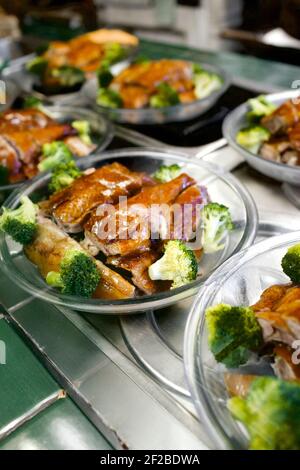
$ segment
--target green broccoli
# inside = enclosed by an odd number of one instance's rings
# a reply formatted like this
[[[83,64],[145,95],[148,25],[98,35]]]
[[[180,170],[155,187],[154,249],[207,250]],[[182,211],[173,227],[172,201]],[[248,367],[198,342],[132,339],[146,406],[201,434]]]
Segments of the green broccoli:
[[[111,89],[107,88],[99,88],[97,95],[97,104],[104,107],[113,108],[120,108],[123,106],[123,102],[121,96],[115,91]]]
[[[250,108],[250,110],[247,114],[247,118],[250,123],[254,123],[259,122],[261,118],[270,114],[276,109],[276,106],[266,100],[265,96],[261,95],[260,96],[248,100],[248,104]]]
[[[200,70],[195,73],[193,78],[195,89],[194,91],[197,98],[202,99],[208,96],[214,92],[221,88],[223,82],[221,78],[217,75],[200,69]]]
[[[97,72],[97,74],[98,84],[100,88],[107,88],[112,81],[114,77],[110,70],[109,65],[110,64],[102,63],[100,67]]]
[[[80,138],[85,144],[89,145],[93,144],[90,136],[91,132],[91,128],[89,122],[85,120],[77,120],[72,122],[72,127],[76,129],[78,133]]]
[[[44,110],[42,102],[39,98],[35,97],[36,96],[28,95],[30,96],[25,96],[23,100],[22,106],[24,109],[33,108],[43,111]]]
[[[60,288],[63,294],[74,295],[84,297],[91,297],[98,285],[100,280],[100,274],[95,261],[89,254],[77,249],[71,249],[66,252],[60,264],[60,271],[56,272],[52,271],[47,274],[46,281],[50,286]]]
[[[284,273],[290,278],[292,282],[299,284],[300,284],[300,244],[298,244],[291,247],[287,250],[287,252],[282,259],[281,263]]]
[[[246,398],[236,397],[231,398],[228,402],[228,407],[234,417],[240,421],[247,427],[250,437],[250,449],[255,450],[300,450],[300,425],[299,421],[300,411],[300,385],[295,382],[291,382],[280,380],[274,377],[264,376],[266,377],[259,377],[252,382]]]
[[[236,138],[236,142],[241,146],[245,148],[251,152],[256,154],[259,150],[263,142],[267,141],[270,137],[270,132],[266,128],[257,125],[257,126],[248,127],[241,130],[237,133]]]
[[[85,81],[85,77],[84,72],[80,69],[72,66],[64,65],[59,67],[51,69],[49,72],[50,76],[55,79],[56,83],[63,87],[73,87],[82,83]]]
[[[234,227],[228,207],[224,206],[224,205],[212,202],[204,206],[202,210],[202,235],[201,240],[204,253],[213,253],[223,249],[225,245],[224,245],[223,241],[226,236],[229,230],[233,230]]]
[[[104,59],[105,63],[113,64],[114,63],[119,61],[124,58],[125,54],[125,51],[123,47],[120,43],[107,43],[103,46],[105,47],[105,52]]]
[[[156,87],[157,93],[150,97],[150,106],[155,108],[159,108],[177,105],[178,104],[180,103],[179,96],[176,90],[169,85],[168,83],[162,82]]]
[[[42,57],[41,56],[37,56],[27,63],[26,66],[27,71],[40,77],[42,77],[44,74],[48,66],[48,61]]]
[[[77,178],[83,173],[79,170],[74,161],[71,161],[57,165],[54,169],[52,173],[51,180],[48,187],[51,192],[55,192],[60,190],[68,186]]]
[[[43,145],[42,150],[42,159],[38,165],[39,171],[48,171],[54,169],[58,165],[62,163],[66,163],[72,160],[73,158],[72,154],[70,150],[64,142],[58,141],[53,141],[52,143],[48,143]]]
[[[171,288],[179,287],[195,280],[197,276],[198,266],[194,252],[188,248],[182,241],[176,240],[170,240],[165,246],[164,255],[160,259],[150,266],[148,271],[150,279],[155,280],[166,280],[173,281]]]
[[[231,368],[237,367],[247,361],[251,353],[260,349],[263,344],[263,339],[262,330],[257,320],[253,311],[250,307],[235,307],[225,304],[221,304],[206,309],[206,321],[208,332],[208,340],[209,346],[217,362],[220,362]]]
[[[12,237],[15,241],[24,245],[29,244],[34,237],[37,229],[37,220],[38,207],[26,196],[20,198],[21,205],[16,209],[12,210],[4,207],[2,215],[0,217],[0,229],[5,232]]]
[[[173,164],[171,165],[161,165],[156,171],[153,176],[158,182],[163,183],[168,182],[175,178],[180,174],[181,168],[178,164]]]

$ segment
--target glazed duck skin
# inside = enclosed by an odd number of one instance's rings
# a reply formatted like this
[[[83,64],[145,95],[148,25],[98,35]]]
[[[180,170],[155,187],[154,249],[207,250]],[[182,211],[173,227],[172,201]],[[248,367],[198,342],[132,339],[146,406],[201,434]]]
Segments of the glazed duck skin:
[[[272,113],[261,120],[261,124],[269,130],[272,134],[276,134],[281,133],[292,127],[299,122],[300,118],[300,103],[296,103],[290,100],[283,104]]]
[[[163,59],[161,60],[148,62],[137,64],[133,64],[126,69],[113,79],[110,88],[120,94],[125,108],[141,108],[147,106],[151,96],[155,91],[158,84],[166,82],[176,90],[180,94],[192,93],[192,100],[196,98],[193,91],[194,85],[192,80],[193,72],[191,63],[181,60],[175,60]]]
[[[264,291],[259,301],[252,307],[263,329],[264,335],[266,341],[280,341],[288,345],[292,345],[293,341],[300,338],[300,287],[290,284],[285,285],[274,285]]]
[[[30,261],[37,266],[44,279],[50,271],[59,271],[60,263],[67,250],[72,249],[86,251],[76,241],[66,234],[50,220],[40,216],[38,222],[38,230],[37,235],[32,243],[24,247],[25,254]],[[134,287],[120,275],[110,269],[101,262],[96,260],[97,267],[101,276],[99,284],[94,294],[94,298],[111,299],[120,299],[133,297],[135,293]]]
[[[81,176],[65,189],[54,194],[43,207],[48,212],[52,214],[59,225],[63,226],[66,231],[74,233],[82,230],[82,224],[92,210],[100,204],[115,204],[120,196],[127,196],[132,194],[142,187],[142,183],[147,182],[147,177],[142,173],[133,172],[117,162],[104,166],[86,175]]]
[[[98,214],[95,210],[85,225],[85,234],[91,246],[93,244],[106,255],[127,255],[136,252],[144,251],[149,249],[151,244],[148,221],[150,216],[150,209],[153,205],[164,204],[168,205],[174,202],[179,194],[190,186],[194,185],[195,181],[189,176],[183,173],[168,183],[158,184],[154,186],[144,188],[136,195],[130,198],[127,202],[127,214],[119,205],[116,209],[116,213],[112,214],[116,227],[116,233],[111,234],[106,234],[106,239],[102,239],[98,234],[105,233],[105,227],[109,222],[109,218]],[[129,228],[134,226],[138,228],[141,220],[141,214],[137,213],[136,209],[140,204],[144,212],[142,218],[145,225],[145,231],[141,230],[138,237],[133,239],[128,232]]]

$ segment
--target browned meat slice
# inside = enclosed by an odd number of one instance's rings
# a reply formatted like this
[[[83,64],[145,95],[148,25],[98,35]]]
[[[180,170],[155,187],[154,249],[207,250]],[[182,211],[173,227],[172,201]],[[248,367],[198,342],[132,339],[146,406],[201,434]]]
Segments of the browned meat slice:
[[[272,113],[261,120],[261,124],[269,130],[272,134],[276,134],[285,132],[288,128],[292,127],[299,122],[300,118],[300,103],[298,103],[294,100],[289,100],[284,103]]]
[[[139,193],[128,200],[126,207],[119,205],[113,213],[105,216],[94,211],[85,226],[85,233],[90,243],[93,242],[96,248],[102,251],[107,255],[126,254],[139,251],[145,251],[145,245],[149,249],[150,239],[154,233],[161,234],[162,229],[170,225],[170,220],[169,213],[165,214],[161,212],[156,216],[153,216],[153,208],[158,206],[159,210],[162,204],[166,208],[173,203],[180,193],[190,186],[194,185],[195,181],[191,177],[186,174],[181,174],[170,182],[156,185],[151,187],[144,187]],[[111,226],[112,230],[108,230]]]
[[[44,113],[36,109],[14,110],[9,109],[4,112],[3,113],[0,118],[0,133],[4,130],[15,130],[22,131],[29,130],[35,128],[44,128],[50,125],[54,125],[56,122]]]
[[[61,191],[55,193],[43,207],[47,212],[52,213],[58,223],[64,227],[66,231],[77,232],[81,230],[81,225],[86,219],[94,208],[102,204],[115,204],[120,196],[129,196],[141,188],[143,184],[149,180],[143,173],[132,172],[122,165],[116,162],[100,168],[75,180],[72,185]]]
[[[300,123],[297,124],[288,130],[288,136],[291,144],[293,148],[299,151],[300,151]]]
[[[21,160],[25,163],[29,163],[37,159],[40,155],[43,144],[58,140],[66,136],[74,133],[73,128],[67,124],[58,124],[39,129],[40,128],[33,128],[28,131],[2,131],[2,136],[14,146],[18,152]]]
[[[279,285],[272,286],[264,291],[259,301],[252,307],[254,310],[259,322],[262,326],[265,342],[270,342],[274,341],[281,342],[288,345],[292,345],[293,341],[300,338],[300,287],[289,284],[281,286]]]
[[[248,393],[250,386],[257,376],[253,375],[248,375],[238,374],[226,372],[224,375],[225,384],[229,394],[232,396],[246,397]]]
[[[20,164],[19,155],[17,149],[8,141],[4,137],[0,135],[0,166],[8,169],[9,175],[9,180],[11,181],[16,178],[21,174],[21,178],[22,180],[21,162]]]
[[[156,88],[161,82],[166,82],[176,90],[182,94],[183,101],[189,101],[193,95],[184,95],[185,92],[191,93],[194,86],[192,79],[192,66],[189,62],[181,60],[162,59],[160,60],[131,65],[114,78],[110,86],[114,90],[120,93],[125,108],[141,108],[147,105],[152,94],[156,92]]]
[[[65,143],[69,148],[73,154],[79,157],[84,157],[90,154],[96,147],[96,145],[92,144],[88,144],[84,142],[83,141],[79,136],[70,136],[65,139],[64,140]]]
[[[148,270],[149,266],[155,262],[161,255],[158,251],[151,250],[147,252],[134,255],[124,256],[113,256],[108,258],[107,262],[113,266],[124,269],[128,271],[132,274],[132,282],[143,292],[147,294],[152,294],[159,291],[167,289],[166,283],[154,281],[151,280],[148,274]],[[167,283],[169,287],[170,283]]]
[[[61,41],[54,41],[50,43],[49,47],[43,56],[48,62],[50,68],[57,67],[64,65],[69,65],[77,67],[86,72],[91,72],[97,70],[105,56],[106,51],[105,44],[110,43],[117,43],[134,46],[138,44],[138,39],[134,36],[126,32],[119,30],[113,30],[101,29],[80,36],[65,42]]]
[[[38,222],[38,232],[33,242],[24,248],[25,253],[29,260],[37,266],[44,279],[50,271],[59,271],[60,267],[60,263],[67,250],[73,249],[85,251],[78,243],[64,232],[55,224],[50,220],[40,216]],[[101,275],[99,285],[94,295],[95,298],[116,299],[133,297],[135,290],[133,286],[120,275],[110,269],[98,260],[96,260],[97,266]]]
[[[292,146],[288,138],[284,137],[282,138],[272,138],[267,142],[264,143],[261,148],[260,151],[261,156],[266,159],[278,162],[281,162],[283,156],[286,151],[292,149]]]
[[[273,368],[276,376],[284,380],[296,381],[300,381],[300,364],[296,364],[293,360],[293,354],[295,351],[285,345],[278,345],[274,348],[275,362]]]
[[[207,190],[204,186],[194,185],[188,188],[180,194],[175,200],[174,207],[174,211],[178,211],[177,214],[172,221],[172,226],[170,239],[180,239],[188,241],[195,237],[195,232],[200,221],[200,212],[203,206],[208,203],[209,200]],[[176,218],[178,222],[178,217],[180,222],[181,223],[176,223]],[[181,207],[177,208],[177,203]]]

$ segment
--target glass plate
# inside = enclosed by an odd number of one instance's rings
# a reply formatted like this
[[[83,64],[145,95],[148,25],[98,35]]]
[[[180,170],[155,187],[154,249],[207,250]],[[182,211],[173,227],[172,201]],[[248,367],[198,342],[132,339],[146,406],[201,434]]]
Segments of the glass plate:
[[[293,166],[268,160],[247,150],[236,143],[236,135],[238,131],[247,125],[246,114],[249,110],[248,104],[244,103],[227,115],[223,123],[223,134],[231,147],[244,156],[250,166],[251,166],[261,173],[282,182],[293,184],[299,187],[300,183],[300,166]],[[272,94],[266,95],[266,99],[277,106],[290,99],[295,98],[299,99],[299,90],[290,90]]]
[[[233,305],[250,305],[256,302],[264,289],[274,284],[288,282],[288,277],[281,271],[281,258],[289,247],[300,241],[300,230],[268,239],[252,246],[238,253],[220,267],[201,287],[191,310],[185,333],[184,344],[184,360],[187,383],[200,418],[206,423],[217,448],[248,449],[248,437],[243,426],[234,419],[227,409],[226,404],[229,397],[223,380],[224,368],[216,363],[208,347],[204,312],[210,306],[220,303],[227,303]]]
[[[86,312],[106,314],[127,314],[165,307],[193,295],[198,291],[199,287],[216,268],[226,259],[243,247],[251,245],[255,238],[257,227],[257,213],[255,204],[249,193],[235,177],[210,164],[194,160],[172,152],[147,149],[124,149],[87,157],[78,161],[81,168],[96,167],[115,161],[120,161],[131,169],[138,171],[144,171],[151,174],[163,163],[167,164],[180,163],[184,171],[193,176],[196,181],[206,186],[212,200],[224,204],[229,207],[236,227],[228,236],[223,250],[213,255],[203,256],[200,266],[198,279],[190,284],[168,291],[153,295],[145,295],[131,299],[110,301],[97,299],[84,299],[79,297],[63,295],[56,290],[49,288],[38,272],[35,266],[29,262],[23,253],[22,247],[13,243],[9,237],[2,233],[0,237],[0,247],[1,265],[9,277],[18,285],[32,294],[48,301]],[[6,202],[4,206],[12,208],[16,207],[22,194],[34,198],[41,195],[47,186],[51,175],[46,174],[41,176],[29,185],[24,185],[20,190],[13,193]]]
[[[120,321],[122,333],[129,349],[138,363],[153,377],[160,383],[172,391],[185,396],[190,396],[184,375],[183,353],[184,337],[184,332],[191,307],[194,299],[190,298],[165,309],[148,312],[142,315],[134,316],[123,316]],[[273,236],[290,232],[300,230],[300,218],[291,220],[290,216],[273,212],[260,212],[258,230],[255,242],[256,243]]]
[[[94,109],[106,114],[112,120],[120,123],[141,124],[160,124],[170,122],[176,122],[191,119],[202,114],[212,108],[217,101],[226,91],[230,83],[230,79],[227,73],[218,67],[201,63],[201,67],[210,72],[215,73],[223,79],[223,83],[220,89],[212,93],[208,96],[202,99],[196,100],[190,103],[176,105],[163,108],[126,109],[124,108],[113,109],[97,105],[96,101],[98,86],[97,79],[90,80],[83,85],[82,91],[82,95],[86,97]],[[120,68],[112,67],[112,73],[115,74],[119,72]]]
[[[85,120],[90,123],[91,135],[93,141],[96,147],[93,153],[101,151],[107,147],[113,138],[114,133],[112,125],[104,116],[94,112],[95,111],[74,106],[60,105],[48,105],[44,107],[49,115],[58,122],[63,123],[70,123],[75,120]],[[29,184],[31,180],[27,180],[24,182],[4,185],[0,186],[0,191],[12,190],[21,187],[22,184]],[[83,159],[88,157],[79,157]]]

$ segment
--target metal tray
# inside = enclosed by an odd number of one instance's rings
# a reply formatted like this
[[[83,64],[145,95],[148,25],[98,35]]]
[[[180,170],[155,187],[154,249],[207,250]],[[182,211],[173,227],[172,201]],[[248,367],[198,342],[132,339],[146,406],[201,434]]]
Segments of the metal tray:
[[[181,395],[186,396],[190,396],[185,382],[183,360],[183,341],[186,322],[193,302],[194,298],[189,298],[163,310],[155,311],[150,311],[143,315],[123,317],[120,320],[121,328],[124,339],[128,348],[135,359],[143,368],[147,372],[156,380],[168,389]],[[290,216],[280,215],[275,212],[266,212],[260,214],[260,222],[256,242],[260,241],[267,238],[300,229],[300,224],[299,220],[293,220]]]

